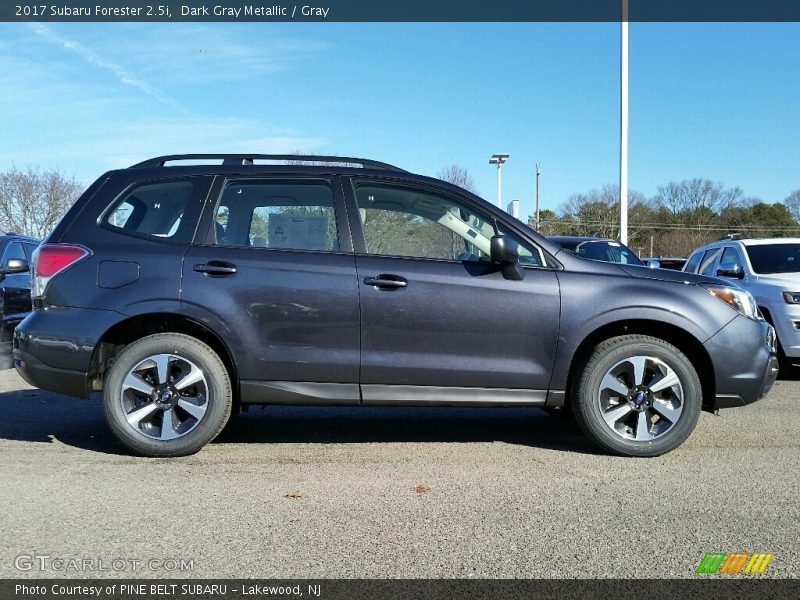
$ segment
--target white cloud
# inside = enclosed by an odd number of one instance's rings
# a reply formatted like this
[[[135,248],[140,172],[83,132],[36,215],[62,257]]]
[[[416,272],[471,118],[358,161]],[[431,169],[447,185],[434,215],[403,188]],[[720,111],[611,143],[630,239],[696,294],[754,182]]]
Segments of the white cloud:
[[[46,25],[39,23],[30,23],[29,27],[38,34],[49,40],[76,54],[89,64],[111,72],[124,85],[130,86],[155,99],[162,104],[172,107],[185,115],[189,113],[178,103],[165,95],[146,82],[129,73],[125,68],[100,56],[100,55],[76,41],[62,36]]]

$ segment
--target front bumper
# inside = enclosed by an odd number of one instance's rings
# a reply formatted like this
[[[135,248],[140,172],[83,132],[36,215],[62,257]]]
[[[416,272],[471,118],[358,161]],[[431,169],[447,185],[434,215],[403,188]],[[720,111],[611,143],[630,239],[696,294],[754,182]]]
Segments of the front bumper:
[[[738,316],[704,344],[714,364],[715,380],[715,392],[714,405],[707,408],[716,409],[743,406],[756,401],[768,393],[777,379],[778,367],[775,331],[768,323]]]
[[[779,341],[780,339],[782,349],[787,356],[793,358],[800,358],[800,305],[792,305],[784,304],[781,306],[772,306],[768,307]]]

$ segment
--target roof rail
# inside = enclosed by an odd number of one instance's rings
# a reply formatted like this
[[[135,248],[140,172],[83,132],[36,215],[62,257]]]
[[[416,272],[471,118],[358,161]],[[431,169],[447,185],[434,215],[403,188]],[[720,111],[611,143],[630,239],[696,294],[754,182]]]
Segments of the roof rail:
[[[348,157],[317,155],[280,154],[178,154],[155,157],[133,165],[129,168],[141,168],[164,167],[167,162],[213,159],[223,159],[223,165],[253,165],[255,160],[294,161],[302,162],[331,163],[360,165],[364,168],[374,168],[399,172],[406,172],[406,171],[390,164],[372,160]]]

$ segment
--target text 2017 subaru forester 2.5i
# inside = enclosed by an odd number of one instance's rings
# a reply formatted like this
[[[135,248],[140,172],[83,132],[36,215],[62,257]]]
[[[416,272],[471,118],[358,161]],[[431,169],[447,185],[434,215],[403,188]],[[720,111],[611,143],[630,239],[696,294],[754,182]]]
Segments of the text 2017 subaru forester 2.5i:
[[[32,385],[81,398],[101,390],[105,419],[123,445],[147,456],[181,456],[198,451],[218,434],[233,411],[246,404],[531,406],[547,408],[568,406],[584,432],[607,451],[630,456],[655,456],[679,446],[695,427],[700,411],[748,404],[765,394],[777,377],[774,331],[761,316],[750,295],[715,278],[583,259],[562,249],[487,202],[455,186],[373,161],[349,158],[260,155],[183,155],[161,157],[103,175],[83,194],[37,251],[33,285],[34,309],[14,332],[14,359],[19,372]]]

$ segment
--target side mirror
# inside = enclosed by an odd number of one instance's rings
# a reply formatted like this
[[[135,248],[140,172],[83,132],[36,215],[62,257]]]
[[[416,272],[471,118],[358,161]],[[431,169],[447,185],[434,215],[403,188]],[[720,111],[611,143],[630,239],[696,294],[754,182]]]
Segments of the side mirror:
[[[518,244],[513,240],[505,236],[500,235],[496,235],[491,238],[490,250],[492,262],[500,266],[504,278],[511,280],[522,280],[525,274],[519,263],[519,257]]]
[[[724,277],[740,279],[744,279],[744,274],[742,270],[740,265],[734,265],[730,268],[718,268],[716,272],[716,276],[720,277]]]
[[[657,268],[661,268],[661,264],[659,260],[655,259],[651,259],[647,261],[647,265],[651,268],[655,269]]]
[[[9,258],[5,267],[2,271],[5,274],[14,274],[28,272],[30,269],[27,261],[23,259]]]

